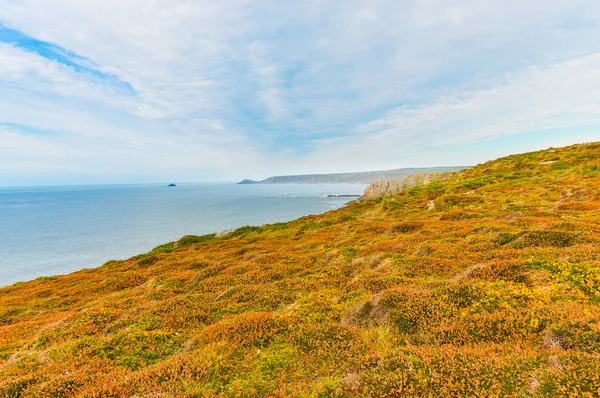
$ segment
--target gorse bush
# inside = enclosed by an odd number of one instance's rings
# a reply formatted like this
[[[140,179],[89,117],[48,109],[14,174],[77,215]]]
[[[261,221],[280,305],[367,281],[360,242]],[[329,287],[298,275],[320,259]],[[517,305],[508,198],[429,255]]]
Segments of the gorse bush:
[[[522,246],[545,246],[564,247],[571,246],[577,243],[581,240],[579,235],[577,234],[561,231],[532,231],[524,236],[522,241],[518,242]]]
[[[493,261],[492,263],[476,268],[470,273],[470,277],[491,281],[498,281],[500,280],[528,284],[529,279],[526,273],[527,268],[526,267],[522,260],[516,259],[512,261]]]
[[[568,284],[582,293],[593,298],[600,298],[600,266],[587,264],[573,264],[565,261],[561,262],[556,261],[552,262],[530,258],[525,264],[532,269],[539,270],[544,270],[548,272],[552,280],[556,282]]]
[[[600,159],[600,144],[595,143],[511,156],[456,173],[448,179],[373,200],[352,203],[339,210],[287,222],[201,236],[185,236],[136,257],[63,276],[40,278],[0,289],[0,397],[491,397],[600,397]]]
[[[436,210],[441,211],[446,211],[455,208],[462,208],[481,203],[484,200],[476,196],[469,195],[463,194],[464,195],[450,194],[444,194],[435,200],[435,206]]]

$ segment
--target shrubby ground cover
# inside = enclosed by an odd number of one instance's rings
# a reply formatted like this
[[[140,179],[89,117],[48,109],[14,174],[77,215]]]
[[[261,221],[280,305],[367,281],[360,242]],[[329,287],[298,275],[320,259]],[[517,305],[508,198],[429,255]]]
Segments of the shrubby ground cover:
[[[353,203],[340,210],[278,224],[243,228],[225,235],[187,236],[140,256],[63,276],[44,278],[0,289],[0,396],[5,397],[431,397],[483,396],[530,397],[599,397],[600,393],[600,144],[596,143],[505,157],[455,174],[449,179],[374,200]]]

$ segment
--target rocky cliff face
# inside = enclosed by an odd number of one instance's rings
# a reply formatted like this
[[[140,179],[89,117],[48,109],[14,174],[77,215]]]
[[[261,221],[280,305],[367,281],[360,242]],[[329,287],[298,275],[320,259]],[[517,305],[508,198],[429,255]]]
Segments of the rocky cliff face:
[[[400,180],[383,180],[377,181],[368,186],[364,192],[363,198],[368,199],[395,194],[407,189],[413,188],[418,186],[445,179],[455,173],[450,172],[442,172],[438,173],[434,173],[414,174],[406,177]]]

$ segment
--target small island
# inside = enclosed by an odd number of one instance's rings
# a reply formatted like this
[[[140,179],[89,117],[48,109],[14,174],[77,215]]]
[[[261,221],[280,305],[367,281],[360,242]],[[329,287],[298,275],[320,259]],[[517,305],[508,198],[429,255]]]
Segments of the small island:
[[[176,187],[177,185],[173,183],[171,183],[166,187]]]

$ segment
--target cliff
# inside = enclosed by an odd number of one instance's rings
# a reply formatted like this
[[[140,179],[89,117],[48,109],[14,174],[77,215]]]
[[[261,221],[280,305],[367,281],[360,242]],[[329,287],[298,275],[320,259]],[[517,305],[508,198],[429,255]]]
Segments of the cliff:
[[[363,199],[372,199],[377,197],[391,195],[399,193],[404,190],[414,188],[418,186],[426,185],[436,181],[440,181],[449,177],[454,174],[451,172],[440,172],[436,173],[415,174],[408,176],[400,180],[381,180],[374,182],[367,187],[364,192]]]

